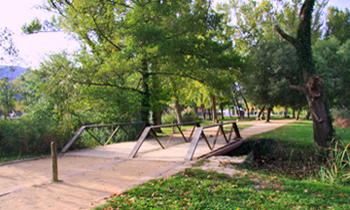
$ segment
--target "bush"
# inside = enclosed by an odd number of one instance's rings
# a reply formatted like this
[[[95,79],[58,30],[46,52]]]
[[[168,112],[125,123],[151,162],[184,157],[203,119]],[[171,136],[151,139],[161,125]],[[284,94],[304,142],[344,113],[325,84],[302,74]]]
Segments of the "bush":
[[[186,109],[182,111],[182,121],[185,122],[193,122],[197,120],[197,114],[194,110],[189,107],[187,108]]]
[[[177,118],[176,113],[175,111],[171,111],[168,113],[164,113],[162,116],[162,124],[170,124],[177,123]]]
[[[334,147],[335,148],[330,150],[329,157],[327,158],[327,162],[323,165],[321,167],[319,173],[320,176],[322,181],[325,182],[333,183],[337,183],[341,185],[346,184],[350,184],[350,150],[349,152],[350,143],[346,145],[341,141],[335,143]]]
[[[336,127],[344,128],[348,128],[350,125],[350,113],[348,109],[349,108],[342,107],[344,108],[335,108],[331,110],[332,116],[333,114],[334,121],[335,122],[333,122]]]

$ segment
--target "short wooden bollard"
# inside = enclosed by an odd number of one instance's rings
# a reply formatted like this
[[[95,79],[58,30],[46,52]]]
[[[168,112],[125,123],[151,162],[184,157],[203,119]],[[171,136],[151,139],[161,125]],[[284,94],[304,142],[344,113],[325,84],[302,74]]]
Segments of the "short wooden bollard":
[[[51,149],[52,165],[52,176],[53,176],[52,180],[54,181],[58,181],[58,175],[57,158],[57,143],[54,141],[52,141],[51,144]]]

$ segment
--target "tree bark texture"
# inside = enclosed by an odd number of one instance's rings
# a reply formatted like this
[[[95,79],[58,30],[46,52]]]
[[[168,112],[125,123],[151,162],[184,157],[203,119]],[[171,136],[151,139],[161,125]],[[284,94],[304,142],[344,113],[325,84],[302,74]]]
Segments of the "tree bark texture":
[[[262,115],[263,111],[265,108],[265,106],[264,106],[259,110],[256,120],[260,120],[260,116]]]
[[[175,104],[175,110],[177,118],[177,123],[181,124],[182,123],[181,108],[179,102],[178,98],[177,100],[176,98],[174,102]]]
[[[212,118],[214,123],[218,122],[217,121],[217,117],[216,102],[216,96],[214,96],[216,95],[212,96],[211,106],[212,110]]]
[[[142,71],[143,69],[142,78],[142,85],[143,89],[141,97],[141,120],[147,123],[149,123],[150,113],[150,94],[148,82],[149,74],[147,71],[148,67],[147,66],[147,62],[145,59],[142,63]]]
[[[309,105],[312,111],[313,126],[314,136],[314,140],[318,145],[323,147],[327,146],[327,141],[331,140],[334,132],[328,106],[327,105],[323,87],[323,83],[321,77],[315,74],[315,70],[312,57],[311,42],[311,28],[312,14],[315,2],[315,0],[305,0],[302,6],[299,16],[300,20],[297,33],[297,37],[295,38],[287,34],[277,26],[275,28],[280,35],[294,46],[297,51],[298,60],[300,65],[302,75],[305,85],[301,87],[299,86],[291,86],[291,88],[300,90],[306,95]]]
[[[246,109],[248,120],[250,116],[249,108],[248,104],[244,96],[243,95],[242,93],[242,98],[246,107]]]
[[[154,126],[155,125],[159,125],[163,124],[161,122],[161,113],[163,112],[159,111],[154,111],[152,117]],[[162,132],[161,128],[155,128],[155,130],[154,128],[155,132],[159,133],[163,133]]]
[[[220,104],[221,116],[222,119],[224,119],[224,108],[222,104]]]
[[[270,120],[270,119],[272,108],[270,107],[266,109],[266,122],[269,122]]]
[[[286,106],[284,110],[284,118],[287,118],[288,116],[288,107]]]
[[[204,104],[201,104],[202,115],[203,117],[203,121],[207,121],[206,112],[205,107],[204,109]]]
[[[299,120],[301,109],[302,108],[298,108],[296,119],[297,120]]]

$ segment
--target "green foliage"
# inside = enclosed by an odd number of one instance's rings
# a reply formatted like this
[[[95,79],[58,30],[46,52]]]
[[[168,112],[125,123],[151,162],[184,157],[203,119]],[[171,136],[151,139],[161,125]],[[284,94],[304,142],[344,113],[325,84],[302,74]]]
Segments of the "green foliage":
[[[15,96],[16,92],[17,92],[15,87],[14,86],[13,82],[8,81],[8,79],[6,78],[0,78],[0,110],[6,118],[13,109],[14,111],[15,102],[16,100],[14,96]]]
[[[162,120],[163,124],[172,124],[177,123],[177,117],[175,111],[171,111],[167,113],[163,113],[162,116]]]
[[[339,107],[344,106],[350,108],[350,90],[349,86],[350,82],[350,64],[349,60],[350,40],[349,40],[342,44],[338,39],[332,37],[326,40],[321,40],[317,42],[313,48],[313,52],[314,56],[316,72],[321,76],[324,82],[327,93],[327,97],[329,98],[330,104],[333,108],[335,106]]]
[[[197,115],[196,111],[189,107],[187,108],[186,109],[182,111],[182,116],[183,122],[195,122],[197,119]]]
[[[15,61],[18,57],[18,50],[16,49],[12,38],[13,32],[7,28],[1,29],[0,27],[0,47],[2,51],[0,54],[0,61],[8,60],[9,61]]]
[[[182,121],[185,122],[193,122],[197,121],[197,115],[195,111],[189,107],[187,109],[183,110],[181,114],[182,116]],[[164,124],[172,124],[177,123],[177,116],[175,112],[176,111],[170,111],[167,113],[163,113],[162,118],[163,125]]]
[[[325,164],[321,166],[319,173],[320,177],[323,182],[335,183],[343,185],[348,185],[350,182],[350,153],[349,149],[350,143],[346,145],[344,142],[340,141],[336,141],[334,145],[334,149],[329,150],[329,157],[325,157],[327,161],[326,162]]]
[[[246,83],[246,90],[251,103],[267,107],[273,107],[279,105],[284,106],[286,105],[298,108],[307,105],[306,98],[301,92],[289,89],[289,85],[296,85],[300,84],[301,78],[301,74],[296,74],[295,72],[296,54],[289,44],[280,40],[276,40],[273,42],[265,42],[255,46],[251,55],[250,63],[251,63],[254,70],[251,74],[250,78],[251,80]]]
[[[224,174],[192,169],[188,169],[167,179],[155,179],[125,192],[117,195],[106,204],[95,209],[140,209],[144,208],[151,209],[285,209],[309,209],[324,208],[345,209],[349,208],[348,199],[350,195],[350,190],[345,187],[341,187],[315,182],[293,181],[274,176],[267,176],[255,173],[238,173],[232,178]]]
[[[137,105],[139,110],[136,114],[144,121],[148,121],[150,111],[161,111],[166,101],[170,88],[166,80],[177,78],[190,78],[213,85],[220,83],[219,74],[235,75],[240,70],[236,69],[241,63],[237,55],[232,48],[232,43],[224,34],[221,20],[222,16],[210,8],[210,2],[201,0],[191,1],[184,0],[154,1],[147,3],[140,1],[132,2],[116,3],[109,1],[89,1],[75,1],[71,3],[65,1],[49,1],[45,8],[61,14],[58,22],[81,41],[82,47],[80,53],[74,56],[79,68],[69,77],[77,83],[91,86],[112,87],[118,90],[133,92],[138,101],[134,101]]]
[[[328,9],[328,13],[326,25],[327,27],[326,31],[325,36],[327,39],[333,36],[341,42],[341,44],[345,43],[346,41],[350,39],[350,13],[348,8],[345,9],[345,11],[339,10],[339,8],[333,7],[329,7]]]

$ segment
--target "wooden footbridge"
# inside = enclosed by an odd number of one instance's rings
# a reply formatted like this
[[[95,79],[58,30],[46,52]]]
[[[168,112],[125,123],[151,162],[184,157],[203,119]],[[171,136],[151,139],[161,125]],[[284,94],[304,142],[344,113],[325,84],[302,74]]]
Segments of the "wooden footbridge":
[[[197,122],[191,122],[187,123],[151,126],[144,123],[125,123],[117,124],[95,125],[82,126],[74,136],[62,150],[66,155],[89,156],[109,158],[134,158],[184,161],[188,161],[217,153],[228,147],[234,147],[242,142],[242,138],[235,122],[222,123],[206,126],[202,126]],[[118,131],[123,131],[130,136],[124,127],[130,125],[136,124],[143,124],[142,128],[137,136],[137,140],[107,145],[108,143]],[[71,151],[66,153],[70,147],[85,130],[102,146],[91,149],[85,149],[77,151]],[[110,137],[103,143],[88,130],[92,128],[108,127],[110,126],[116,127]],[[160,128],[165,128],[172,127],[172,134],[169,136],[158,136],[156,130]],[[191,129],[183,131],[183,126],[192,126]]]

